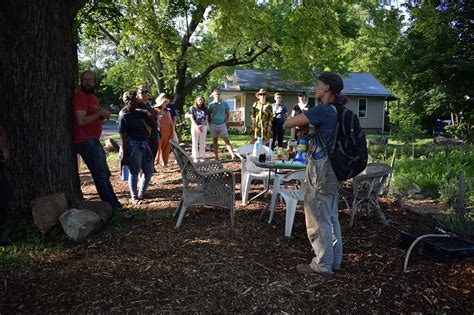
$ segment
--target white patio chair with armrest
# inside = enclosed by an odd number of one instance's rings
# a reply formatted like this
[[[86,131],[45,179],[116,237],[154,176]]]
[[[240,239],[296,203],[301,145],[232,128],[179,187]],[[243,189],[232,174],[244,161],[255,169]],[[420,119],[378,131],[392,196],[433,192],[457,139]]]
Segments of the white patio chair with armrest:
[[[285,237],[290,237],[291,235],[296,209],[298,201],[304,201],[304,190],[303,186],[306,175],[306,171],[305,169],[282,175],[277,173],[274,180],[272,196],[270,207],[270,215],[268,223],[271,223],[275,210],[277,198],[280,196],[280,200],[283,199],[286,205],[285,232]],[[291,181],[293,189],[284,188],[283,184],[290,183]]]
[[[339,192],[350,212],[350,219],[349,226],[353,227],[355,215],[358,209],[365,205],[366,205],[368,214],[370,213],[370,206],[375,207],[383,224],[388,225],[388,221],[383,213],[378,201],[379,196],[382,192],[388,178],[392,171],[391,167],[389,165],[382,163],[368,163],[366,170],[352,179],[352,187],[349,187],[341,185]],[[349,206],[348,199],[352,199],[352,207]]]
[[[262,180],[264,185],[264,189],[268,189],[269,184],[268,180],[270,176],[268,174],[269,170],[258,167],[249,159],[252,153],[254,144],[248,144],[241,146],[237,149],[236,154],[239,158],[241,162],[241,188],[242,204],[247,204],[250,188],[252,181],[257,180]],[[262,145],[260,153],[270,154],[271,152],[270,148]],[[273,177],[273,174],[270,175]]]
[[[179,229],[185,214],[188,207],[200,205],[211,205],[220,207],[230,209],[230,217],[232,226],[234,225],[235,207],[235,176],[233,171],[223,168],[223,165],[218,161],[213,160],[195,163],[174,140],[170,140],[169,142],[182,174],[183,191],[180,203],[173,215],[179,214],[175,229]]]

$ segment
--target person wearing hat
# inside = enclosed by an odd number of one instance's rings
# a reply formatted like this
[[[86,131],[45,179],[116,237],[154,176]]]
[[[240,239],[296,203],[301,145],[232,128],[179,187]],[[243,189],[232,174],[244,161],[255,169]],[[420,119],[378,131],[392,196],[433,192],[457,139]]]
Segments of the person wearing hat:
[[[166,96],[165,93],[161,93],[156,99],[156,103],[154,106],[157,112],[157,124],[160,135],[157,151],[155,158],[155,165],[159,167],[162,159],[163,166],[167,166],[169,161],[169,156],[171,152],[171,147],[169,144],[169,140],[173,138],[174,128],[173,120],[170,111],[166,108],[170,101]]]
[[[337,123],[337,112],[334,104],[345,105],[348,99],[340,94],[343,88],[342,78],[337,73],[324,72],[317,79],[315,98],[321,103],[294,117],[287,119],[284,124],[286,128],[307,126],[311,124],[320,133],[313,136],[314,147],[308,155],[308,164],[305,184],[304,188],[305,192],[304,207],[307,235],[314,251],[315,255],[310,264],[300,264],[295,269],[300,273],[321,275],[325,277],[331,277],[335,271],[339,271],[342,260],[342,237],[338,214],[338,193],[339,183],[332,167],[325,148],[330,148],[333,144]],[[320,137],[324,141],[325,146],[319,141]]]
[[[230,115],[230,109],[228,104],[220,98],[220,91],[216,88],[212,93],[212,97],[215,99],[210,103],[208,109],[208,120],[210,124],[210,133],[213,140],[213,147],[215,158],[218,161],[218,154],[219,150],[218,141],[218,137],[221,136],[226,144],[227,151],[231,154],[231,158],[235,160],[235,155],[233,151],[233,148],[228,136],[228,132],[226,124],[228,122]]]
[[[145,198],[148,185],[153,174],[153,154],[150,147],[150,138],[153,133],[152,128],[146,121],[148,118],[148,111],[139,107],[139,102],[136,91],[125,92],[123,96],[125,107],[119,115],[119,131],[122,142],[122,155],[123,164],[129,167],[130,175],[128,180],[132,203],[139,204],[140,200]],[[139,180],[139,173],[142,169],[144,176]]]
[[[273,114],[272,105],[267,100],[268,93],[264,89],[260,89],[255,95],[258,100],[253,104],[251,113],[253,136],[249,142],[253,143],[260,137],[262,138],[262,142],[265,143],[272,138],[272,128]]]
[[[294,106],[291,113],[291,117],[293,117],[302,113],[302,112],[306,111],[311,107],[313,107],[308,104],[307,100],[307,96],[306,92],[302,91],[298,92],[298,103],[294,105]],[[303,129],[297,126],[297,127],[291,129],[291,138],[295,140],[296,140],[301,136],[307,133],[307,131],[304,127]]]

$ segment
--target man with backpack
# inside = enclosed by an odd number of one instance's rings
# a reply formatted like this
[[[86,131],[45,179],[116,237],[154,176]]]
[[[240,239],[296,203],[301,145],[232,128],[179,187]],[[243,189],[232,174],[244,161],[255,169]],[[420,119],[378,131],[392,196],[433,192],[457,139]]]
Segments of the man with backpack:
[[[301,264],[296,267],[298,273],[320,275],[326,277],[332,277],[334,271],[339,270],[342,260],[342,237],[338,214],[338,194],[339,182],[330,160],[330,149],[334,147],[338,128],[338,111],[335,107],[347,104],[347,98],[339,94],[343,88],[343,80],[339,75],[329,72],[324,72],[317,79],[316,92],[315,97],[320,104],[296,116],[287,119],[283,125],[287,128],[310,125],[315,127],[315,133],[310,133],[311,141],[306,177],[304,206],[307,234],[315,254],[310,264]]]

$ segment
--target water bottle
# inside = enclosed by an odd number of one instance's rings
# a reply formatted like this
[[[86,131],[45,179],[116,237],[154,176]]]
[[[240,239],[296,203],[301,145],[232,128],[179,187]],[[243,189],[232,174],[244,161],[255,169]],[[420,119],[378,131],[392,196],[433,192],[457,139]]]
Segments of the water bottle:
[[[129,169],[127,165],[123,165],[121,169],[121,180],[126,181],[128,180],[129,174]]]
[[[258,158],[260,154],[260,150],[262,145],[262,139],[263,138],[259,137],[258,138],[254,145],[253,150],[252,156]]]

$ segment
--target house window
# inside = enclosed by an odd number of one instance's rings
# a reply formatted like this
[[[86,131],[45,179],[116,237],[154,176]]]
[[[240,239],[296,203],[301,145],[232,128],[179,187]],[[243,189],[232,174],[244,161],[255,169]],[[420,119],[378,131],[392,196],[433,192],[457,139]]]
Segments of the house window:
[[[229,109],[232,111],[236,110],[236,99],[234,98],[226,98],[222,99],[224,101],[229,105]]]
[[[361,118],[366,118],[367,116],[367,99],[362,99],[362,98],[358,100],[358,117]]]

